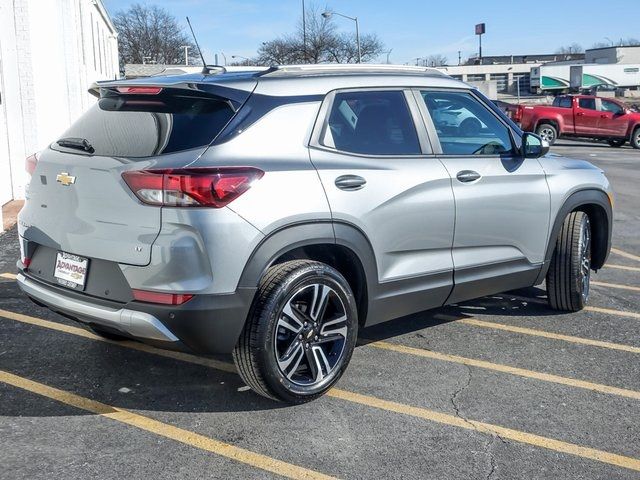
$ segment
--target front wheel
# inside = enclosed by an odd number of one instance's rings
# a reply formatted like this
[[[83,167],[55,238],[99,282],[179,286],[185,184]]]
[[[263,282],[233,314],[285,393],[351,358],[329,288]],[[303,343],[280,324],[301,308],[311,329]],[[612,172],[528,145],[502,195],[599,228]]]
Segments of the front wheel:
[[[566,217],[559,234],[546,278],[546,284],[549,304],[553,309],[561,311],[578,311],[584,308],[589,296],[591,264],[591,228],[589,218],[586,213],[577,211],[570,214]]]
[[[349,362],[356,343],[358,322],[355,300],[349,284],[340,273],[328,265],[316,261],[296,260],[276,265],[270,268],[262,279],[243,331],[233,353],[233,358],[242,379],[256,392],[272,399],[295,403],[310,401],[322,395],[341,377]]]
[[[553,145],[557,139],[558,132],[555,126],[551,124],[547,123],[543,123],[536,128],[536,132],[542,139],[548,141],[549,145]]]
[[[630,143],[632,147],[636,149],[640,149],[640,126],[636,127],[631,136]]]
[[[608,139],[608,144],[612,147],[617,148],[621,147],[625,144],[626,140],[624,139],[610,139],[609,141]]]

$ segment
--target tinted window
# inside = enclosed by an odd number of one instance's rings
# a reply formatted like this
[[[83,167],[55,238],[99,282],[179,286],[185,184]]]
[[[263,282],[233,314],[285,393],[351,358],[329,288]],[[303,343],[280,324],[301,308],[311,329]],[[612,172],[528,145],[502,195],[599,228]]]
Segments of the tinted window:
[[[457,92],[441,92],[423,91],[421,93],[435,126],[444,155],[494,155],[510,153],[513,149],[509,129],[494,116],[485,106],[469,93]]]
[[[585,109],[596,110],[596,104],[595,99],[591,98],[580,98],[579,101],[579,107]]]
[[[603,100],[605,99],[601,100],[601,110],[604,111],[613,113],[614,115],[618,115],[624,113],[624,109],[621,106],[616,103],[609,100]]]
[[[563,108],[572,108],[572,98],[570,97],[556,97],[553,102],[553,106]]]
[[[336,94],[329,116],[328,124],[321,143],[326,146],[347,152],[376,155],[390,155],[419,154],[421,151],[415,127],[403,93],[399,91],[371,91],[369,92],[348,92]]]
[[[161,94],[157,95],[118,95],[102,98],[63,134],[61,138],[71,137],[85,139],[93,146],[96,155],[135,157],[155,156],[208,145],[227,123],[233,115],[233,109],[225,102],[208,98]]]

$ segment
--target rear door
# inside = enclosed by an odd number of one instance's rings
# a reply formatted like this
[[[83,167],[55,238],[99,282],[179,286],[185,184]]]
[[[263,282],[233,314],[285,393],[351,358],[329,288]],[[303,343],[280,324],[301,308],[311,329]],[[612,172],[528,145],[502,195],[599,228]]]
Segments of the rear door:
[[[370,296],[376,304],[367,317],[370,323],[441,305],[450,293],[453,275],[451,251],[455,211],[450,177],[443,165],[433,154],[423,129],[418,133],[414,122],[421,119],[411,92],[400,89],[361,89],[332,92],[328,95],[323,104],[311,144],[310,155],[323,183],[335,222],[355,226],[366,235],[375,253],[378,273],[378,285],[371,286]]]
[[[595,98],[591,97],[577,97],[577,103],[574,114],[575,132],[576,134],[585,136],[592,135],[596,136],[601,134],[599,123],[601,113],[598,111]]]
[[[423,114],[437,154],[451,175],[456,209],[455,233],[453,245],[454,281],[455,285],[449,303],[533,284],[543,260],[548,236],[550,197],[544,171],[537,159],[524,159],[519,155],[508,125],[492,111],[484,100],[471,91],[458,90],[421,89],[415,92],[417,99],[422,102]],[[438,121],[438,115],[431,115],[445,105],[463,111],[466,120],[456,127]]]
[[[626,137],[629,123],[625,109],[615,101],[604,99],[600,99],[599,112],[600,110],[599,129],[603,134],[610,135],[614,137]]]
[[[150,263],[151,247],[161,228],[161,208],[140,203],[122,179],[123,171],[149,168],[180,167],[195,160],[233,115],[234,111],[230,104],[219,99],[187,92],[154,88],[150,90],[138,90],[122,87],[124,94],[116,88],[103,91],[100,100],[41,155],[28,188],[26,206],[20,216],[20,235],[30,243],[29,249],[39,245],[84,257],[102,259],[125,264],[144,265]]]

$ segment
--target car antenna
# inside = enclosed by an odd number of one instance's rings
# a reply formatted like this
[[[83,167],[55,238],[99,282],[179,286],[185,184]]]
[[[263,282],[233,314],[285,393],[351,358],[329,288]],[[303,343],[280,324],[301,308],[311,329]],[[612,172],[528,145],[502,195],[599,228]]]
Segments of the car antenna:
[[[194,40],[197,49],[203,65],[202,74],[206,75],[211,73],[211,70],[207,65],[202,52],[191,24],[190,21],[189,17],[187,15],[186,19]],[[221,67],[224,74],[224,72],[227,70],[223,68],[225,67]]]

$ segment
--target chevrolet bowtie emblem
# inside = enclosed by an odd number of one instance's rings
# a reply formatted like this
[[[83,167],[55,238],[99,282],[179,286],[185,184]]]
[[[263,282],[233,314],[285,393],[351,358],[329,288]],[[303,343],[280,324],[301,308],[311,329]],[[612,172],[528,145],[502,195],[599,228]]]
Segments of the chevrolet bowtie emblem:
[[[67,173],[66,172],[62,172],[56,176],[56,180],[57,182],[63,184],[61,185],[68,186],[74,184],[76,180],[76,176],[71,176]]]

